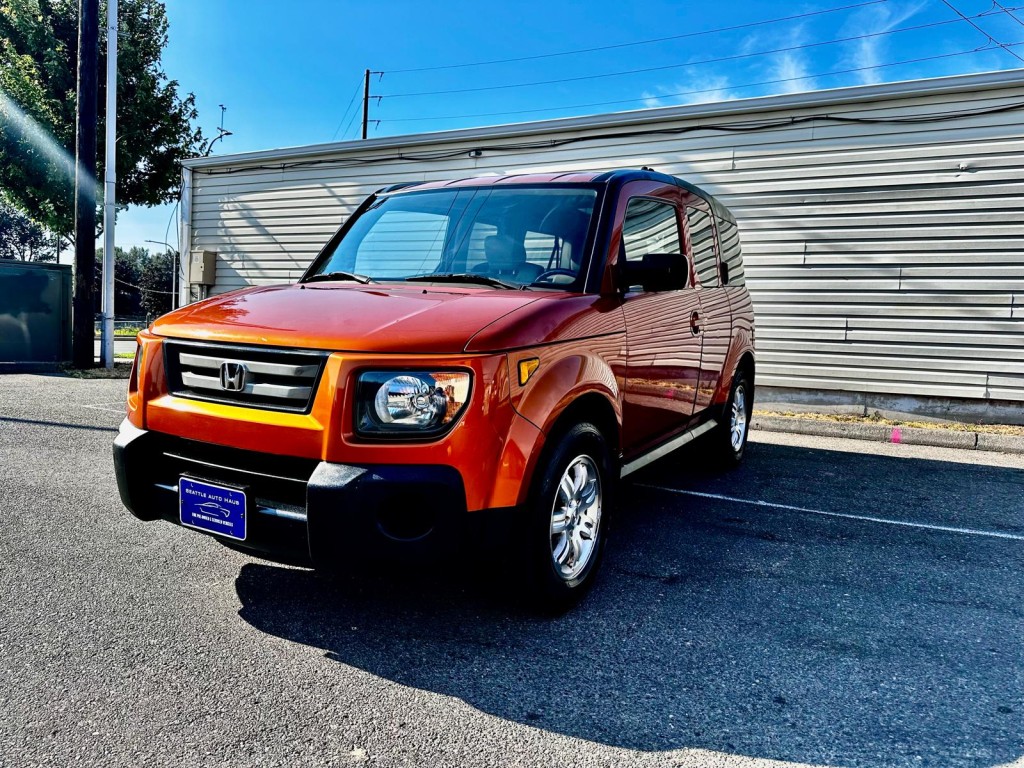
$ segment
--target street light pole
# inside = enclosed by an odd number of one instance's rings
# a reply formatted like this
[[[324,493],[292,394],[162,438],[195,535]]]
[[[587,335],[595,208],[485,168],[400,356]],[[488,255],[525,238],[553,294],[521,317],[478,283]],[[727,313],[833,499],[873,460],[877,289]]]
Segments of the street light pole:
[[[107,51],[104,204],[104,238],[102,312],[103,316],[101,352],[102,363],[109,371],[114,366],[115,266],[116,171],[116,116],[117,94],[117,36],[118,0],[107,0]]]

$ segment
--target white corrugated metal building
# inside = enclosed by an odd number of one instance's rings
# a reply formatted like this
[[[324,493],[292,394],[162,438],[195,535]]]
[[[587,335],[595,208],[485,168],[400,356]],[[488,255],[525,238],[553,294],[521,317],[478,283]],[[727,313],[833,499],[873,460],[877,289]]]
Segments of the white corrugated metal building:
[[[740,224],[749,286],[757,312],[759,400],[934,414],[1024,422],[1024,69],[770,97],[194,159],[185,163],[181,221],[183,252],[216,251],[216,279],[209,293],[296,279],[342,221],[368,193],[386,184],[487,174],[650,166],[703,186],[731,208]]]

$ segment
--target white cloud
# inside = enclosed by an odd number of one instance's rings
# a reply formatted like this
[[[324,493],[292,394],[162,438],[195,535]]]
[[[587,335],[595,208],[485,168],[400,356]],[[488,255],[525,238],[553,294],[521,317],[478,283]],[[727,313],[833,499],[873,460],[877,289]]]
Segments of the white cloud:
[[[815,81],[809,77],[806,59],[800,52],[790,51],[778,55],[771,64],[769,80],[780,81],[775,84],[777,92],[786,93],[793,93],[812,90],[816,87]]]
[[[645,107],[651,108],[663,106],[665,104],[657,94],[647,90],[644,90],[641,95]]]
[[[730,79],[723,74],[713,76],[706,76],[685,82],[655,86],[653,90],[645,90],[641,95],[646,107],[718,102],[739,98],[738,94],[730,90]]]
[[[881,64],[891,63],[892,59],[888,56],[890,36],[876,33],[885,33],[902,26],[912,17],[920,12],[927,5],[924,0],[913,2],[901,2],[891,0],[885,4],[870,6],[852,14],[840,31],[840,36],[850,36],[862,34],[876,34],[848,44],[853,48],[844,59],[844,64],[860,70],[853,74],[861,84],[873,84],[884,81],[884,69],[876,68]]]
[[[768,59],[765,80],[776,81],[768,84],[769,92],[780,93],[793,93],[814,90],[817,82],[809,76],[808,59],[803,50],[789,50],[772,55]],[[788,35],[774,39],[774,48],[796,48],[810,42],[803,25],[796,25],[790,30]]]

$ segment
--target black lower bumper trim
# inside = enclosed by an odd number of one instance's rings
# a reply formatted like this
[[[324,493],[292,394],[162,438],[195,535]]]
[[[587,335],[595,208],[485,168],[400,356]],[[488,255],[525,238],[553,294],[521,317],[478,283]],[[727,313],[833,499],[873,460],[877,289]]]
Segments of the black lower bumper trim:
[[[184,440],[136,428],[125,421],[114,443],[114,463],[121,500],[139,520],[165,519],[179,524],[177,482],[183,474],[210,482],[250,488],[256,513],[249,516],[247,540],[243,542],[223,540],[230,546],[284,562],[310,564],[326,569],[345,568],[372,560],[380,562],[395,558],[414,563],[445,558],[480,534],[476,529],[494,517],[488,513],[467,513],[463,481],[456,468],[440,465],[379,465],[357,466],[282,458],[278,465],[290,463],[287,476],[268,476],[257,471],[268,464],[266,455]],[[281,516],[280,509],[292,510],[292,514]]]

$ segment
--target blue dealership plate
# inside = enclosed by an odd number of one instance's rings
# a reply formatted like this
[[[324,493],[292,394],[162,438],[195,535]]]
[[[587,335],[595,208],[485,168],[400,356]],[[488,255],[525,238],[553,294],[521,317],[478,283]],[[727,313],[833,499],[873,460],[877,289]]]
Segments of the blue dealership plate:
[[[246,540],[246,494],[241,490],[214,485],[184,477],[179,479],[179,503],[180,521],[183,525],[238,540]]]

